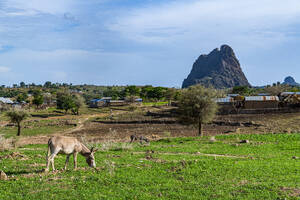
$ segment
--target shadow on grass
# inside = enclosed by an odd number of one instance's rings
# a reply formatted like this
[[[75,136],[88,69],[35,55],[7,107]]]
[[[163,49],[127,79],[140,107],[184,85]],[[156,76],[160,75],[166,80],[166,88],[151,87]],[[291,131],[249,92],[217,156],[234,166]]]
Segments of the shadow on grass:
[[[44,173],[44,169],[39,169],[41,170],[35,170],[29,171],[25,170],[17,171],[8,171],[4,172],[9,176],[14,175],[22,175],[33,174]]]
[[[59,114],[51,113],[52,114],[46,113],[48,114],[31,114],[32,117],[42,118],[55,117],[63,116],[63,114]]]
[[[122,121],[109,121],[99,120],[95,120],[91,122],[93,122],[107,124],[177,124],[178,122],[179,121],[167,120],[138,120]]]

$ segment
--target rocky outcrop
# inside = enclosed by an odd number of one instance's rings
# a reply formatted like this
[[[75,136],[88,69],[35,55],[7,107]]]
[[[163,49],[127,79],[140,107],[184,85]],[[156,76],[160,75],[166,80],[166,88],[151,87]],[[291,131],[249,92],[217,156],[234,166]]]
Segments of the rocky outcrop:
[[[290,76],[289,76],[285,78],[283,83],[282,84],[293,86],[300,86],[300,84],[296,82],[294,78]]]
[[[230,88],[236,86],[250,86],[250,85],[241,68],[239,62],[234,53],[233,49],[229,45],[224,45],[219,49],[215,49],[207,55],[201,55],[195,62],[190,73],[187,78],[183,81],[182,88],[185,88],[197,84],[201,84],[205,86],[212,86],[216,88]]]

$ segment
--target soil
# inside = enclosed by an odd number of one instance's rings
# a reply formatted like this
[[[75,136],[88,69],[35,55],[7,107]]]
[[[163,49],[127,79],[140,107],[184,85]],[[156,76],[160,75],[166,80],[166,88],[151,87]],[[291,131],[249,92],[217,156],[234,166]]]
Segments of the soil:
[[[156,109],[150,114],[148,112],[134,118],[127,118],[124,120],[120,117],[112,120],[108,119],[89,121],[91,117],[95,118],[95,115],[89,116],[85,116],[79,121],[77,126],[64,132],[56,133],[51,135],[65,135],[79,138],[83,137],[86,141],[94,143],[107,141],[130,142],[130,135],[142,135],[152,140],[154,140],[165,137],[174,137],[197,136],[197,128],[192,126],[184,125],[180,123],[171,115],[166,114],[165,109]],[[244,134],[279,133],[300,133],[300,124],[298,123],[300,118],[300,113],[272,113],[267,114],[249,114],[227,115],[218,115],[212,123],[204,125],[204,135],[208,135],[212,136],[222,134]],[[38,136],[20,139],[22,144],[46,144],[50,136]],[[121,113],[113,113],[114,117]],[[162,110],[165,114],[160,114]]]

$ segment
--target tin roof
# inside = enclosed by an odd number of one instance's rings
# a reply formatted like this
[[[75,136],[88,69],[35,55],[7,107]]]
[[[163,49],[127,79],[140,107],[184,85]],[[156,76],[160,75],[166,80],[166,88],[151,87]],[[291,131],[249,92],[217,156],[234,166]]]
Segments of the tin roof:
[[[283,92],[279,95],[283,96],[288,95],[292,95],[296,93],[294,92]]]
[[[246,96],[245,99],[245,101],[279,101],[279,100],[278,96]]]
[[[224,98],[217,98],[216,97],[215,102],[220,103],[229,103],[234,101],[235,100],[231,97],[226,97]]]
[[[241,96],[238,94],[229,94],[226,96],[231,97]]]
[[[2,97],[0,97],[0,102],[7,104],[13,104],[14,103],[11,99]]]
[[[95,99],[91,100],[91,102],[95,102],[104,101],[101,99]]]
[[[279,95],[282,96],[296,95],[300,95],[300,92],[283,92]]]
[[[271,94],[267,93],[259,93],[258,96],[269,96]]]

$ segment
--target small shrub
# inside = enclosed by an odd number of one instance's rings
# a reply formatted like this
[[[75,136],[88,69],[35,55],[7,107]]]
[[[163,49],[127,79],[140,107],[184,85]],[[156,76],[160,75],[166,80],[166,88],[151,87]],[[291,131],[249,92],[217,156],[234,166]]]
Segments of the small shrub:
[[[130,105],[128,109],[130,110],[128,111],[134,111],[138,108],[136,106],[132,105],[131,106]]]
[[[110,160],[105,160],[104,163],[105,165],[105,169],[109,172],[110,176],[113,176],[115,173],[115,162],[109,161]]]
[[[100,148],[103,151],[124,151],[131,150],[133,149],[133,145],[129,143],[117,143],[110,141],[103,143],[102,144]]]
[[[5,139],[7,138],[4,138],[1,134],[0,137],[0,151],[4,151],[13,149],[15,146],[15,140],[11,138]]]
[[[170,137],[171,136],[171,132],[167,131],[164,131],[163,134],[165,137]]]

